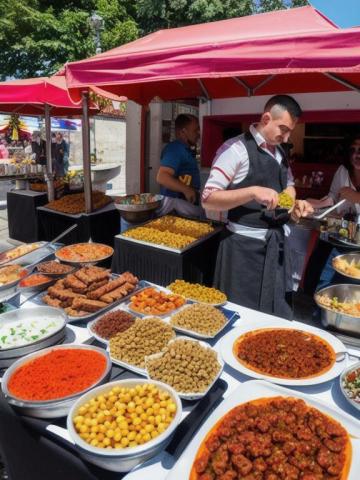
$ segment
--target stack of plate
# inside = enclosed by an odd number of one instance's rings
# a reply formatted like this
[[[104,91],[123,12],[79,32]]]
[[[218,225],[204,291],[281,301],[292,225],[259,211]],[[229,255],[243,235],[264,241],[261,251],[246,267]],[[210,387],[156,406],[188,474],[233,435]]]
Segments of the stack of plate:
[[[0,315],[0,368],[6,368],[21,357],[61,342],[64,338],[67,318],[66,314],[59,309],[50,307],[41,306],[32,308],[16,310]]]

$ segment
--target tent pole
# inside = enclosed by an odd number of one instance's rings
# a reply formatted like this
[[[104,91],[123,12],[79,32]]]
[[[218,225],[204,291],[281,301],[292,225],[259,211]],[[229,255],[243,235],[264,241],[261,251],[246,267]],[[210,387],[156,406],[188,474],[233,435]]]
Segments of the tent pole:
[[[82,93],[82,107],[83,111],[82,120],[82,136],[83,158],[84,182],[85,208],[85,213],[90,213],[93,211],[92,198],[91,172],[90,155],[90,136],[89,113],[89,96],[88,92],[84,91]]]
[[[49,202],[53,201],[55,197],[54,188],[54,182],[52,165],[51,138],[51,126],[50,105],[45,103],[45,124],[46,146],[46,160],[47,162],[45,175],[45,179],[47,183],[48,199]]]
[[[324,72],[324,75],[333,80],[337,82],[342,85],[346,86],[346,87],[359,93],[360,91],[360,87],[340,77],[339,76],[329,72]]]

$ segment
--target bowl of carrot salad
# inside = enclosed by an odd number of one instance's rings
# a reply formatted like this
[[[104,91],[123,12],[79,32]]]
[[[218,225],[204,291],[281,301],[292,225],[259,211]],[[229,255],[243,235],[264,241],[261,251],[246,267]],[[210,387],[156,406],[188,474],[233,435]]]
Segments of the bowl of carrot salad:
[[[111,361],[106,351],[90,345],[57,345],[26,356],[15,362],[6,372],[3,378],[2,387],[5,396],[8,402],[23,414],[34,417],[43,418],[55,418],[67,415],[73,403],[82,395],[91,389],[102,384],[109,379],[111,368]]]

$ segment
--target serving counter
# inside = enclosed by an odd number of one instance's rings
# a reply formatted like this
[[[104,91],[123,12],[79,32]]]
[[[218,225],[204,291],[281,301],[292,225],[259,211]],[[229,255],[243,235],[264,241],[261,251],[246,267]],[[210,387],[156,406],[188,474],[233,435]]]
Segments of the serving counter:
[[[39,240],[42,236],[40,229],[40,225],[38,217],[37,207],[45,205],[48,201],[47,193],[37,192],[30,190],[13,190],[7,193],[8,224],[9,230],[9,237],[16,240],[27,243]]]
[[[120,225],[120,214],[113,204],[110,204],[90,214],[82,213],[74,215],[55,211],[43,206],[37,208],[39,221],[42,231],[42,239],[49,241],[74,224],[78,227],[63,238],[61,242],[67,245],[80,242],[86,242],[91,238],[92,241],[102,243],[113,246],[114,242],[114,236],[119,233]]]
[[[115,250],[112,265],[112,270],[117,273],[129,270],[140,278],[145,278],[149,281],[160,285],[165,286],[177,279],[182,279],[194,283],[200,283],[205,285],[212,286],[217,252],[219,245],[222,227],[217,227],[213,233],[197,241],[192,245],[181,250],[177,250],[167,247],[159,245],[154,246],[145,242],[138,241],[121,235],[116,235],[114,245]]]
[[[11,409],[1,393],[0,400],[0,416],[1,420],[0,439],[0,453],[5,460],[10,479],[43,480],[50,478],[54,480],[66,478],[86,479],[137,480],[153,479],[160,480],[180,478],[179,474],[187,456],[195,454],[189,445],[191,438],[185,437],[186,444],[179,439],[179,448],[169,448],[128,474],[110,472],[86,463],[75,454],[71,446],[64,419],[49,421],[20,417]],[[311,402],[324,401],[340,412],[345,412],[352,417],[345,417],[354,424],[354,428],[360,428],[360,424],[356,420],[360,420],[360,412],[347,403],[340,391],[339,378],[311,386],[288,387],[294,395],[305,394]],[[249,392],[253,388],[272,388],[272,384],[261,381],[246,383],[252,379],[226,364],[220,378],[214,386],[212,392],[214,403],[211,408],[229,398],[236,389],[240,388],[242,392]],[[245,324],[255,326],[266,323],[271,327],[284,320],[228,302],[225,307],[239,314],[220,336],[208,343],[220,352],[220,345],[223,335],[237,327],[241,327]],[[97,342],[89,335],[85,322],[80,321],[69,325],[66,343],[92,343]],[[137,375],[114,365],[110,379],[121,379],[138,377]],[[354,363],[360,355],[360,349],[351,345],[348,349],[350,355],[347,362]],[[195,402],[183,401],[183,419],[194,409]],[[210,395],[199,402],[198,408],[208,410]],[[37,305],[30,298],[21,308],[32,308]],[[201,426],[195,420],[195,426],[197,431]],[[273,392],[277,391],[280,387],[273,386]],[[346,336],[341,338],[346,343]]]

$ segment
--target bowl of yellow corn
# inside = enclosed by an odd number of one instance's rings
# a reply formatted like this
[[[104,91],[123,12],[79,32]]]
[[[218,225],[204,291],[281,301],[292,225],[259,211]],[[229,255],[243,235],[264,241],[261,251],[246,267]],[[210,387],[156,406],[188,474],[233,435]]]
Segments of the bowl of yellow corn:
[[[152,380],[134,379],[128,379],[108,383],[92,390],[83,395],[72,407],[67,418],[67,427],[69,434],[81,456],[89,462],[108,470],[118,472],[126,472],[155,455],[165,448],[181,419],[182,409],[180,398],[173,388],[161,382]]]

